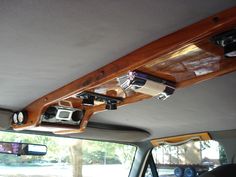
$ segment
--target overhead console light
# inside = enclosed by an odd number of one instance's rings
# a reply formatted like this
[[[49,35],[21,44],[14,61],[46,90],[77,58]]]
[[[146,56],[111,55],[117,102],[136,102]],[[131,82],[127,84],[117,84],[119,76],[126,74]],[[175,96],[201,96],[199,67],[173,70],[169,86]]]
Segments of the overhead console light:
[[[212,40],[218,45],[224,48],[224,53],[225,57],[230,58],[236,57],[236,29],[232,29],[232,30],[225,32],[222,33],[218,35],[213,37]]]
[[[28,116],[26,111],[22,111],[20,112],[15,112],[12,117],[12,120],[13,124],[20,125],[24,124],[25,123],[26,123]]]
[[[149,95],[158,98],[156,99],[164,100],[174,93],[175,89],[175,85],[173,82],[162,79],[148,74],[137,71],[133,71],[135,72],[129,72],[126,82],[125,80],[121,85],[122,88],[126,90],[130,89],[136,92],[137,92]]]

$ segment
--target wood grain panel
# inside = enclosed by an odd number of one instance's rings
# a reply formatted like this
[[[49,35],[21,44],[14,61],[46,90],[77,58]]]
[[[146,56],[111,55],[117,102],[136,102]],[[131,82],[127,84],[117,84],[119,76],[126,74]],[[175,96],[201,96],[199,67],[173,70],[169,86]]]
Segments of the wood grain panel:
[[[151,142],[154,147],[159,146],[166,143],[179,143],[189,140],[193,138],[197,138],[197,140],[205,141],[207,140],[211,140],[211,137],[208,132],[204,132],[202,133],[198,133],[182,135],[171,137],[162,138],[151,140]]]

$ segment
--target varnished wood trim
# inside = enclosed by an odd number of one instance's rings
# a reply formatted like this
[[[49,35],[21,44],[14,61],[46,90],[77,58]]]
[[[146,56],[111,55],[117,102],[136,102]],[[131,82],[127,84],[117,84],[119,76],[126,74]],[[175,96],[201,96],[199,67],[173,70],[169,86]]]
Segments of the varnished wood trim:
[[[228,63],[228,64],[224,66],[223,65],[224,69],[222,69],[216,72],[208,73],[210,74],[200,76],[193,79],[188,80],[180,82],[181,83],[177,83],[176,87],[179,88],[181,88],[193,85],[204,81],[209,80],[214,78],[225,74],[230,73],[236,70],[236,62],[232,60],[232,62],[231,60],[232,65]]]
[[[210,140],[211,140],[211,135],[210,137],[209,133],[205,132],[203,133],[198,133],[183,135],[171,137],[157,139],[151,140],[151,144],[156,147],[156,146],[160,146],[163,142],[172,143],[176,143],[185,141],[195,137],[199,137],[199,139],[203,141]]]

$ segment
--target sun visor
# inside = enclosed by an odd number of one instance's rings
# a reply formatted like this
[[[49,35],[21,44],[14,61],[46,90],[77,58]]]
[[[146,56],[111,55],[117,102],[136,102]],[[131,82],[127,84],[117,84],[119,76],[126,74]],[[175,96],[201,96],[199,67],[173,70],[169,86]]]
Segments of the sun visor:
[[[68,134],[65,136],[76,138],[93,139],[107,141],[126,142],[137,142],[144,141],[148,139],[150,135],[150,133],[142,129],[137,128],[133,127],[125,126],[110,124],[106,124],[94,122],[90,122],[88,125],[87,130],[82,133]]]
[[[62,124],[57,125],[47,122],[49,123],[44,123],[37,127],[33,127],[32,129],[28,129],[32,132],[38,132],[34,134],[38,134],[43,133],[49,134],[53,134],[55,136],[61,136],[75,138],[90,139],[107,141],[126,142],[139,142],[147,140],[150,136],[150,133],[142,129],[141,129],[134,127],[120,125],[108,124],[93,122],[89,122],[87,127],[85,131],[78,133],[68,133],[64,134],[52,133],[66,130],[76,130],[74,125],[67,125],[67,127],[66,127]]]
[[[77,138],[94,139],[99,140],[112,141],[131,142],[136,142],[145,141],[150,135],[148,132],[139,130],[124,130],[126,129],[120,130],[104,129],[98,128],[88,127],[85,132],[76,134],[70,134],[66,136]]]

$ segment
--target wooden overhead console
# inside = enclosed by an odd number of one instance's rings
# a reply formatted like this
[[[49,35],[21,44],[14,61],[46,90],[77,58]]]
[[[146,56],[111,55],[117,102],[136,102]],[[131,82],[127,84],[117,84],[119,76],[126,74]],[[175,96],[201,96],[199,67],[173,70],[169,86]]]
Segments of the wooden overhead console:
[[[14,114],[12,126],[14,130],[36,129],[50,131],[59,134],[74,133],[83,132],[86,128],[88,122],[92,115],[102,111],[114,111],[117,107],[153,97],[164,100],[173,94],[174,90],[196,84],[236,70],[235,46],[236,42],[236,7],[235,7],[205,19],[195,24],[191,25],[142,47],[123,57],[64,86],[34,101],[23,110]],[[52,123],[54,126],[47,126]]]
[[[156,146],[167,145],[165,144],[174,145],[185,143],[189,141],[205,141],[210,140],[212,139],[208,132],[201,132],[203,133],[198,133],[182,135],[171,137],[162,138],[151,140],[152,145],[156,147]]]

